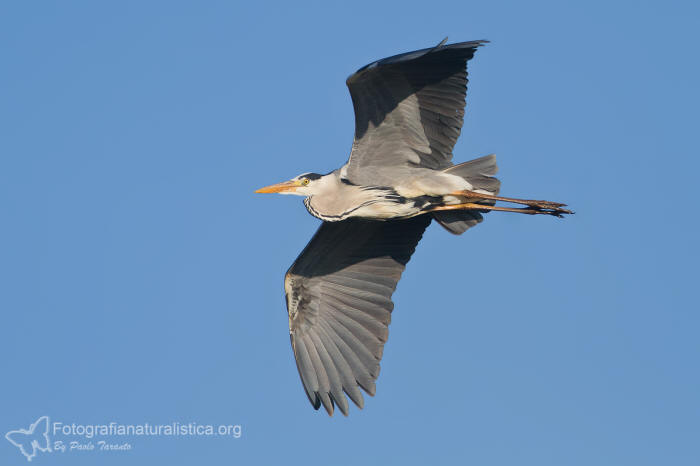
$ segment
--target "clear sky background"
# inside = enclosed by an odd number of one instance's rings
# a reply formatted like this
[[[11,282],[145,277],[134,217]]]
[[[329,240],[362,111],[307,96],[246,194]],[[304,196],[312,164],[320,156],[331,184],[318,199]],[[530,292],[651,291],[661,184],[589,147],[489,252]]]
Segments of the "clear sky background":
[[[40,453],[31,464],[151,464],[161,458],[171,464],[290,464],[659,465],[700,464],[700,318],[698,302],[698,55],[700,15],[695,2],[413,2],[84,2],[3,2],[0,11],[0,331],[1,370],[0,433],[26,427],[43,414],[65,424],[155,423],[242,424],[242,438],[138,437],[106,440],[133,444],[130,452]],[[346,418],[313,411],[304,394],[290,349],[282,276],[318,226],[297,197],[255,196],[254,189],[309,171],[325,173],[346,162],[355,122],[344,79],[360,66],[385,56],[435,45],[447,35],[451,41],[490,39],[471,62],[466,122],[453,159],[458,162],[494,152],[498,155],[503,195],[566,201],[577,215],[564,219],[489,213],[485,222],[459,238],[431,225],[393,295],[396,304],[375,397]],[[16,448],[0,437],[0,464],[27,464]]]

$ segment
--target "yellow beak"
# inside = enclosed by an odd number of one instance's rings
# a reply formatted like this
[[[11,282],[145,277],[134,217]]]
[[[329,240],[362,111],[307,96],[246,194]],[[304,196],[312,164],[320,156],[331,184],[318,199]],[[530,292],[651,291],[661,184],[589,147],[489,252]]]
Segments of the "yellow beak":
[[[275,193],[293,191],[301,184],[297,181],[286,181],[280,183],[264,187],[259,189],[254,192],[256,193]]]

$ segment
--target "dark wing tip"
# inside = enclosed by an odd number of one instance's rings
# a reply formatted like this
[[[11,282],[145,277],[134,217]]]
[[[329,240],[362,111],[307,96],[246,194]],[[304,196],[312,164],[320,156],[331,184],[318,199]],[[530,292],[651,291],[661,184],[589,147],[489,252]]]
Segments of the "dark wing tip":
[[[431,49],[425,49],[428,51],[423,55],[428,55],[435,52],[442,52],[448,50],[463,50],[468,54],[470,50],[473,53],[477,49],[491,42],[488,40],[479,40],[459,42],[450,44],[446,44],[446,39],[439,44],[435,47]],[[468,60],[472,57],[470,56],[466,59]]]
[[[414,60],[430,54],[436,52],[447,50],[456,50],[460,49],[469,50],[473,50],[490,42],[487,40],[479,40],[459,42],[445,45],[448,39],[446,36],[437,46],[399,54],[381,59],[370,63],[360,68],[346,79],[346,84],[349,85],[366,71],[382,66]],[[472,57],[470,55],[467,60]]]
[[[308,398],[315,410],[319,410],[323,406],[330,417],[332,417],[334,413],[334,408],[337,407],[346,418],[349,414],[349,405],[347,399],[344,395],[340,395],[341,399],[337,399],[332,393],[315,391],[311,396],[307,393]],[[364,401],[360,395],[359,399],[351,397],[350,398],[360,410],[364,407]]]
[[[321,401],[329,416],[333,416],[334,410],[334,403],[328,392],[322,391],[324,392],[317,392],[317,394],[321,399]]]
[[[447,37],[431,50],[437,50],[443,48],[473,48],[480,47],[486,44],[490,43],[490,41],[485,39],[459,42],[445,45],[448,39]]]
[[[346,396],[341,395],[342,399],[337,399],[331,392],[319,392],[317,391],[313,393],[313,400],[309,395],[309,399],[314,409],[319,410],[322,405],[330,417],[332,417],[334,413],[334,409],[336,406],[345,417],[349,417],[349,406]],[[359,403],[353,399],[353,401],[361,410],[364,405],[362,398]]]

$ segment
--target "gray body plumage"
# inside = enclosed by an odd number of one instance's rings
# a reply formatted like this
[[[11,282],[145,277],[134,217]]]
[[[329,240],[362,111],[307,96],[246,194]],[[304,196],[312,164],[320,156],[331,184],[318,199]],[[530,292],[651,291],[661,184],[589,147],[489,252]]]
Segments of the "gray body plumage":
[[[393,219],[408,218],[422,214],[432,207],[460,202],[459,198],[452,195],[455,191],[469,190],[491,194],[498,194],[500,182],[493,176],[497,169],[495,155],[491,155],[442,170],[406,167],[400,171],[397,181],[390,185],[383,185],[379,183],[372,185],[355,184],[346,174],[347,165],[318,179],[313,181],[313,191],[304,200],[305,205],[311,214],[325,221],[339,221],[354,217],[380,219]],[[436,211],[433,215],[442,213]]]

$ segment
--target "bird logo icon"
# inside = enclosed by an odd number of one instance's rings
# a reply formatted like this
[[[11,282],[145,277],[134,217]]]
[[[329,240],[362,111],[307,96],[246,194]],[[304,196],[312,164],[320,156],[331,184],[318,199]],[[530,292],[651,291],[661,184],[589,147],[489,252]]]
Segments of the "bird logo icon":
[[[35,457],[38,451],[47,452],[51,451],[48,434],[49,428],[49,416],[42,416],[30,425],[28,429],[20,429],[7,432],[5,436],[8,441],[19,448],[20,452],[30,461]]]

